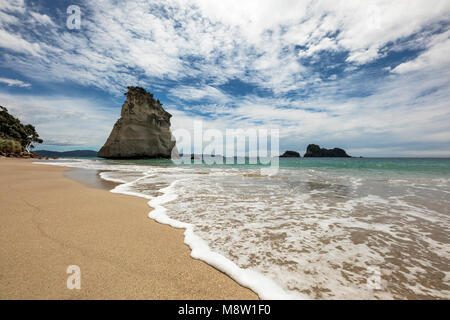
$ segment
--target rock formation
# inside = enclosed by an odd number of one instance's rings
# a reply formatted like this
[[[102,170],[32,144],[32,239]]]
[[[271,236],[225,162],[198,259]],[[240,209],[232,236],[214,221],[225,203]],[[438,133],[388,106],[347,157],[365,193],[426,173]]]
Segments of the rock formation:
[[[170,121],[171,115],[162,108],[162,104],[143,88],[137,87],[128,87],[128,92],[125,94],[127,98],[122,107],[121,116],[115,124],[111,133],[105,144],[98,153],[99,157],[112,159],[149,158],[170,158],[175,147],[175,143],[170,130]]]
[[[299,158],[301,157],[300,153],[299,153],[295,151],[287,151],[282,155],[279,157],[283,158]]]
[[[350,157],[346,152],[345,150],[338,148],[330,149],[320,148],[320,146],[314,144],[310,144],[309,146],[308,144],[307,150],[304,156],[305,157],[345,157],[350,158]]]

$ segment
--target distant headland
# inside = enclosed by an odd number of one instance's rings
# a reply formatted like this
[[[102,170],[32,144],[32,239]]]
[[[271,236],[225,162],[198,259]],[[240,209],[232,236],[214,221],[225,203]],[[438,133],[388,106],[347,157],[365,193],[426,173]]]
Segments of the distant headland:
[[[48,157],[52,158],[56,157],[58,158],[63,157],[61,158],[68,157],[80,157],[84,158],[87,157],[94,158],[92,157],[97,157],[97,151],[87,150],[83,150],[63,151],[63,152],[44,150],[36,150],[35,153],[42,157]]]

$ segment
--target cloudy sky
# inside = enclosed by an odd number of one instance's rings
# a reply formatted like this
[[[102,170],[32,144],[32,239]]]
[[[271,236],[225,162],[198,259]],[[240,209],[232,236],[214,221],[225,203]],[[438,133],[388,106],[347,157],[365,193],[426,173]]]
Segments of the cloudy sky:
[[[299,0],[216,0],[78,1],[42,1],[0,0],[0,103],[21,119],[34,124],[46,142],[40,148],[53,150],[98,149],[105,141],[120,112],[127,86],[138,85],[155,94],[173,116],[173,128],[191,128],[193,120],[204,120],[204,127],[222,129],[228,128],[280,128],[280,149],[304,151],[309,143],[316,143],[326,147],[343,147],[356,156],[450,156],[450,1],[446,0],[354,0],[303,1]],[[81,12],[81,29],[70,29],[66,26],[68,5],[79,5]]]

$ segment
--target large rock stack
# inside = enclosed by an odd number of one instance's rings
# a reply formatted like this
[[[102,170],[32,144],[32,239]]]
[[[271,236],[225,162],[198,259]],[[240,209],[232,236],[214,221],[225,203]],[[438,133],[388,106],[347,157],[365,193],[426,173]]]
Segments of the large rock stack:
[[[162,104],[143,88],[137,87],[128,87],[128,92],[125,94],[127,98],[122,107],[121,116],[115,124],[111,133],[105,144],[98,153],[98,157],[113,159],[160,158],[170,158],[175,147],[175,143],[170,130],[170,121],[171,115],[162,108]]]

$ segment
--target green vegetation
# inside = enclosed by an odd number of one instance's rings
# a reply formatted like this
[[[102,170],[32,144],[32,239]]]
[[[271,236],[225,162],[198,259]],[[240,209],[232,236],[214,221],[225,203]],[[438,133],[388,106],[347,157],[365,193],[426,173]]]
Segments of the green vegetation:
[[[29,152],[30,148],[31,149],[35,147],[31,143],[42,143],[43,141],[39,136],[34,126],[30,124],[25,125],[20,122],[20,120],[9,114],[7,109],[1,106],[0,107],[0,151],[7,153],[19,153],[24,151]]]
[[[23,149],[20,143],[17,141],[10,139],[6,139],[0,138],[0,152],[15,154],[20,153]]]

